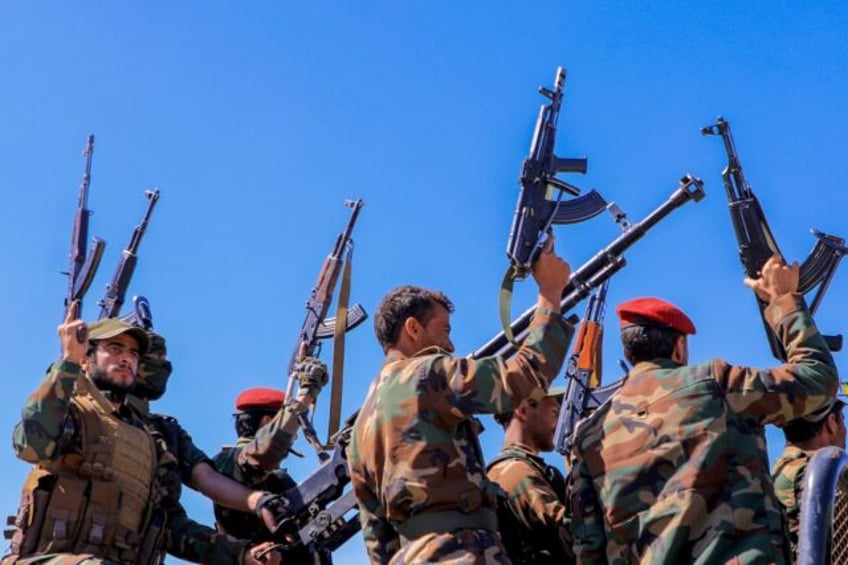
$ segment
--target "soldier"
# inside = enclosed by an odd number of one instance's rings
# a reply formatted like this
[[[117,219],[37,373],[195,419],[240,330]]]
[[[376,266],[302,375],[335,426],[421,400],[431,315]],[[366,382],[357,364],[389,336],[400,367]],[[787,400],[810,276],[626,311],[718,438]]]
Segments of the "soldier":
[[[836,398],[825,407],[799,419],[791,421],[783,427],[786,443],[785,449],[774,465],[773,477],[776,496],[784,511],[788,524],[793,555],[797,549],[800,514],[800,504],[805,476],[805,471],[810,458],[819,449],[830,446],[845,449],[846,439],[846,427],[843,411],[845,404],[841,399]],[[842,475],[841,480],[846,481],[848,477]]]
[[[78,305],[73,304],[59,329],[62,357],[50,367],[46,378],[24,406],[22,420],[15,428],[13,442],[18,457],[36,465],[25,483],[10,554],[3,563],[158,563],[161,558],[161,543],[167,520],[168,494],[160,480],[161,464],[167,460],[167,454],[125,399],[135,379],[139,358],[150,347],[146,332],[116,319],[102,319],[88,326],[76,318]]]
[[[306,358],[296,365],[295,369],[300,387],[295,401],[285,404],[285,395],[282,391],[266,388],[254,388],[243,391],[236,399],[235,428],[239,438],[234,446],[224,446],[214,459],[215,468],[221,473],[247,486],[280,495],[296,484],[284,469],[279,468],[280,463],[289,454],[299,426],[298,417],[312,405],[328,379],[326,368],[318,359]],[[271,540],[270,534],[263,524],[254,514],[235,511],[216,504],[215,513],[219,529],[236,538]],[[283,561],[298,563],[331,563],[330,553],[299,546],[283,550]]]
[[[223,533],[190,519],[179,501],[183,483],[214,499],[219,496],[220,485],[229,486],[232,481],[225,479],[214,470],[212,462],[193,442],[189,434],[174,417],[151,412],[150,401],[158,400],[164,395],[173,366],[167,358],[166,340],[156,332],[148,331],[149,351],[141,357],[137,376],[128,401],[138,412],[153,434],[166,448],[168,453],[167,462],[160,466],[160,480],[170,493],[165,506],[168,516],[168,524],[165,537],[165,548],[169,554],[187,561],[206,563],[257,563],[252,555],[271,547],[273,543],[264,543],[256,538],[234,540]],[[272,551],[264,565],[270,565],[278,561],[279,555]],[[236,492],[250,493],[240,485],[235,485]],[[267,539],[268,529],[263,526],[264,533]]]
[[[538,400],[526,400],[513,411],[494,416],[506,431],[504,446],[500,454],[487,466],[488,479],[506,491],[506,496],[499,504],[498,515],[501,538],[512,562],[517,565],[538,565],[574,563],[569,522],[565,504],[566,488],[565,478],[557,468],[547,464],[539,454],[554,450],[553,440],[564,390],[562,387],[552,387],[546,397]]]
[[[357,499],[367,552],[373,563],[412,563],[442,561],[469,563],[510,563],[497,533],[495,493],[500,490],[486,479],[484,463],[477,437],[483,428],[473,414],[510,411],[525,398],[541,399],[561,366],[572,329],[561,317],[558,304],[569,277],[569,266],[553,253],[553,240],[547,243],[532,272],[540,291],[529,335],[514,358],[488,357],[475,360],[451,357],[454,347],[450,339],[450,314],[454,306],[443,293],[412,286],[397,287],[384,298],[375,316],[375,332],[387,356],[353,427],[348,459],[353,489]]]
[[[775,256],[764,265],[761,278],[744,280],[768,305],[763,315],[786,349],[789,363],[768,370],[740,367],[717,359],[689,367],[687,336],[696,333],[693,322],[675,306],[654,298],[636,299],[618,306],[625,357],[634,365],[621,389],[577,427],[570,502],[577,559],[582,563],[785,563],[790,561],[780,510],[768,470],[764,425],[783,424],[825,406],[836,394],[838,381],[833,359],[798,290],[799,266],[787,266]]]

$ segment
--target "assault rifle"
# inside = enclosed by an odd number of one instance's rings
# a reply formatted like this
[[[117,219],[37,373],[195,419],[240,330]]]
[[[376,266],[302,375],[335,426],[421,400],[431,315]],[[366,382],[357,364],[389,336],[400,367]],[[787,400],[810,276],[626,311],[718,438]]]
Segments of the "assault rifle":
[[[320,351],[320,339],[334,337],[335,352],[334,359],[332,393],[330,415],[330,437],[338,427],[338,415],[340,410],[342,377],[344,334],[357,326],[368,317],[362,305],[356,304],[348,310],[351,268],[352,231],[363,203],[362,198],[355,201],[346,201],[345,205],[352,208],[351,216],[345,228],[338,236],[331,252],[322,265],[316,284],[306,305],[306,315],[288,365],[289,378],[286,391],[287,402],[293,401],[293,391],[295,380],[294,366],[303,356],[317,356]],[[304,413],[299,418],[301,427],[307,440],[312,444],[322,461],[326,461],[329,457],[320,441],[310,420]],[[336,284],[344,266],[345,271],[343,277],[338,310],[336,319],[327,317]],[[344,320],[344,324],[337,324],[337,317]]]
[[[72,232],[69,259],[69,270],[65,273],[69,278],[68,294],[65,299],[65,314],[75,300],[80,302],[77,311],[81,318],[82,306],[81,302],[93,280],[100,262],[105,246],[105,242],[97,237],[91,238],[92,248],[90,253],[87,252],[87,244],[89,224],[91,212],[87,207],[87,201],[90,182],[91,165],[94,147],[94,136],[89,134],[84,152],[85,161],[83,177],[79,189],[79,197]]]
[[[577,423],[593,409],[599,406],[616,391],[620,388],[622,381],[601,388],[602,376],[602,352],[603,320],[606,297],[609,280],[606,280],[590,298],[582,321],[577,333],[576,342],[565,373],[567,383],[565,395],[560,410],[554,438],[554,448],[558,453],[568,456],[573,446],[573,436]]]
[[[104,297],[98,303],[101,307],[99,319],[117,317],[125,299],[127,289],[131,280],[137,261],[137,255],[139,246],[146,229],[155,205],[159,198],[159,190],[145,191],[148,202],[148,207],[140,224],[134,229],[128,246],[123,250],[122,255],[115,272],[106,290]]]
[[[746,277],[759,278],[763,265],[773,255],[783,257],[769,226],[759,201],[744,177],[740,160],[734,144],[729,122],[719,116],[716,123],[701,129],[702,135],[720,135],[729,161],[721,173],[726,191],[730,213],[739,248],[739,254]],[[799,293],[806,294],[818,285],[818,288],[810,305],[810,312],[815,313],[831,281],[842,258],[846,253],[845,242],[843,238],[823,233],[813,228],[812,232],[816,239],[814,247],[800,267]],[[775,358],[782,362],[786,362],[786,353],[779,339],[774,333],[763,315],[767,303],[756,297],[771,351]],[[839,351],[842,346],[842,336],[824,336],[831,351]]]
[[[674,210],[690,201],[698,202],[704,197],[703,182],[699,179],[687,174],[681,179],[678,187],[666,201],[642,220],[636,223],[626,222],[626,227],[621,235],[572,273],[560,303],[561,312],[565,314],[619,270],[627,264],[622,254],[646,234],[653,227]],[[502,331],[473,353],[472,357],[476,358],[493,355],[508,357],[516,352],[518,344],[526,338],[535,308],[530,308],[509,325],[516,338],[514,343],[508,337],[506,331]]]
[[[557,123],[561,106],[566,72],[561,66],[556,69],[553,91],[541,86],[538,91],[551,101],[540,108],[528,157],[524,160],[519,180],[521,187],[507,245],[507,254],[510,264],[502,284],[500,303],[500,313],[502,325],[510,340],[512,335],[509,329],[509,309],[514,281],[527,278],[545,242],[544,236],[550,232],[553,224],[567,224],[581,222],[593,217],[607,208],[607,202],[594,190],[580,197],[580,189],[556,177],[559,172],[586,173],[588,161],[584,158],[559,158],[554,153]],[[578,197],[562,202],[564,192]],[[557,191],[556,201],[551,199],[552,191]]]

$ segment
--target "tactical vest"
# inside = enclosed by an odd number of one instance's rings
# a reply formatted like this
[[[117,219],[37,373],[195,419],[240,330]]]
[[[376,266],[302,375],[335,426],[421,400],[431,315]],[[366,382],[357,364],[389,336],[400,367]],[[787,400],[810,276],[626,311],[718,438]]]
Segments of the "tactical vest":
[[[509,498],[505,497],[498,500],[497,510],[500,534],[505,547],[510,558],[515,565],[537,565],[570,563],[572,560],[562,547],[559,536],[552,536],[550,532],[529,529],[521,522],[510,504]],[[565,502],[566,494],[566,481],[562,473],[555,467],[546,464],[542,458],[518,449],[507,448],[488,464],[487,472],[500,462],[511,460],[520,460],[529,464],[544,476],[560,500]]]
[[[39,463],[29,475],[24,485],[21,505],[15,520],[16,530],[12,538],[10,562],[33,555],[55,553],[90,554],[120,563],[153,563],[159,561],[158,551],[164,526],[164,515],[155,511],[159,495],[156,485],[157,457],[156,446],[147,431],[124,422],[113,415],[114,405],[85,377],[78,379],[71,403],[82,452],[64,455],[56,460]]]

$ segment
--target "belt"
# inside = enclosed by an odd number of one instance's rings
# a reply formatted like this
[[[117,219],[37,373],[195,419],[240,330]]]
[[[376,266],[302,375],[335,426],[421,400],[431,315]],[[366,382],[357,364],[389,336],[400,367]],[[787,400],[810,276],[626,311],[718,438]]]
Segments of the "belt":
[[[496,533],[498,529],[497,515],[494,511],[486,507],[481,507],[470,513],[466,513],[455,510],[435,512],[425,512],[411,517],[402,523],[396,525],[395,529],[399,535],[402,547],[412,542],[423,535],[434,533],[447,533],[461,529],[481,529]]]

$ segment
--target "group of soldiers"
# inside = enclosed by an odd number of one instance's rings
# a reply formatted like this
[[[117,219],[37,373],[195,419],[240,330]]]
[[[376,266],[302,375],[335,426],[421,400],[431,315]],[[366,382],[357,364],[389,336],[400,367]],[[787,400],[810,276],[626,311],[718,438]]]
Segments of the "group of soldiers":
[[[799,268],[774,257],[766,263],[759,278],[744,281],[767,306],[764,316],[787,352],[787,363],[764,371],[717,360],[688,366],[688,340],[696,325],[678,307],[657,298],[638,298],[617,306],[624,356],[632,366],[620,391],[577,425],[567,476],[540,456],[551,449],[563,390],[549,385],[560,372],[574,328],[560,313],[559,302],[571,274],[569,265],[554,252],[551,235],[532,270],[539,294],[528,334],[513,357],[457,358],[450,338],[453,304],[444,293],[410,285],[389,291],[376,311],[373,328],[386,357],[353,425],[346,457],[368,557],[372,563],[792,563],[800,484],[810,452],[826,444],[844,447],[845,431],[835,363],[798,290]],[[113,317],[85,325],[73,303],[58,330],[62,354],[25,404],[12,441],[18,457],[34,465],[24,485],[7,563],[157,563],[168,554],[190,561],[208,563],[330,563],[329,552],[271,536],[280,515],[270,507],[295,482],[279,467],[296,437],[300,416],[313,405],[328,379],[324,364],[307,356],[294,367],[298,390],[292,399],[273,389],[249,389],[236,399],[236,443],[209,459],[173,417],[152,413],[149,404],[163,395],[171,370],[163,337]],[[215,528],[193,522],[179,503],[183,483],[215,501]],[[487,465],[477,438],[482,430],[477,414],[493,414],[506,431],[503,451]],[[767,462],[764,426],[783,426],[788,444],[772,478]]]

